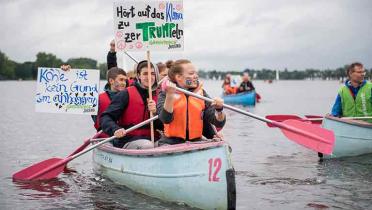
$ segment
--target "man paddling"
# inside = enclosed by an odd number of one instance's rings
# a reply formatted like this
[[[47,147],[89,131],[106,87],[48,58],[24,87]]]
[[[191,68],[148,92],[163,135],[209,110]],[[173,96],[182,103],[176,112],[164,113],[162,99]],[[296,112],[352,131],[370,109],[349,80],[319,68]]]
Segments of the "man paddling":
[[[372,116],[372,83],[368,82],[365,78],[366,73],[363,64],[356,62],[350,65],[347,69],[348,80],[346,80],[345,85],[339,89],[335,102],[332,109],[332,115],[339,117],[355,117]],[[366,120],[371,123],[372,123],[372,120]]]
[[[252,82],[250,81],[250,77],[248,73],[246,72],[244,72],[242,77],[242,81],[238,89],[238,93],[249,91],[251,91],[255,90],[255,87],[254,87]]]

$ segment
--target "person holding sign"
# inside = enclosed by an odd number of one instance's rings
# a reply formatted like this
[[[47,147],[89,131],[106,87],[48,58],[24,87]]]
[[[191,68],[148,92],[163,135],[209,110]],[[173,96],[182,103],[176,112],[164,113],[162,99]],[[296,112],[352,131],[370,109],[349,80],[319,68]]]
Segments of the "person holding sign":
[[[115,135],[116,139],[112,142],[115,147],[130,149],[146,149],[153,148],[154,144],[150,141],[151,133],[150,126],[145,126],[128,133],[127,134],[125,129],[149,119],[149,111],[156,115],[156,111],[157,91],[156,93],[158,79],[156,75],[157,68],[151,63],[151,84],[149,82],[148,75],[147,61],[141,61],[137,66],[136,72],[137,76],[137,80],[134,84],[123,91],[119,92],[113,99],[109,106],[100,118],[102,130],[109,135]],[[155,121],[155,128],[162,130],[162,125],[160,121]],[[148,89],[150,85],[152,86],[152,96],[153,100],[149,100]],[[155,138],[159,138],[156,134]]]
[[[115,40],[112,40],[110,43],[110,49],[107,55],[107,65],[108,69],[111,69],[113,67],[117,67],[117,60],[115,48]]]
[[[94,126],[98,132],[101,129],[99,120],[101,115],[107,108],[110,104],[114,96],[119,92],[125,90],[128,84],[127,74],[126,73],[123,69],[115,67],[112,68],[107,71],[107,83],[104,88],[104,92],[99,94],[98,110],[98,114],[96,115],[92,115],[92,118],[94,122]]]
[[[220,128],[224,126],[226,119],[225,115],[223,112],[223,100],[219,98],[215,98],[213,103],[206,102],[202,100],[180,93],[176,92],[175,87],[177,86],[208,97],[202,86],[199,82],[197,72],[193,64],[187,60],[177,60],[169,70],[168,75],[170,81],[167,81],[166,89],[159,94],[157,106],[159,118],[164,124],[164,134],[166,135],[159,140],[159,146],[170,144],[184,143],[186,141],[198,141],[202,139],[203,127],[204,122],[210,123]]]

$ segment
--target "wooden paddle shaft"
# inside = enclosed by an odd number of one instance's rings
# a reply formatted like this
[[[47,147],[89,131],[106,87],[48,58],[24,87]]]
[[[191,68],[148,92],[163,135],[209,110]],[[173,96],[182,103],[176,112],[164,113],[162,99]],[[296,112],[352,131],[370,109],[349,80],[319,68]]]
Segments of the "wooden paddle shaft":
[[[148,86],[149,100],[152,100],[152,80],[151,82],[152,74],[151,69],[150,56],[150,52],[151,51],[147,50],[147,60],[148,76]],[[153,122],[150,123],[151,135],[151,140],[153,144],[154,142],[154,126]],[[149,110],[150,117],[151,119],[153,115],[151,111]]]
[[[246,111],[242,110],[230,105],[224,104],[222,106],[226,108],[242,114],[247,115],[253,118],[269,123],[273,123],[273,121],[267,119],[256,115]],[[204,96],[188,91],[178,87],[176,87],[174,88],[178,91],[186,94],[212,103],[214,101],[210,98],[208,98]]]
[[[112,136],[94,145],[93,145],[85,150],[78,153],[72,156],[71,155],[71,160],[76,158],[86,153],[95,148],[112,140],[116,138],[115,136]],[[128,133],[147,124],[157,119],[158,119],[158,115],[155,116],[140,123],[136,125],[131,127],[128,129],[126,129],[127,134]]]
[[[273,124],[277,127],[296,133],[316,140],[320,142],[328,143],[328,142],[319,136],[315,134],[306,131],[286,124],[270,120],[251,113],[223,103],[223,107],[247,116],[249,116],[258,120]],[[175,87],[176,90],[185,94],[191,95],[192,96],[209,102],[213,102],[214,101],[210,98],[205,97],[183,89],[178,87]]]

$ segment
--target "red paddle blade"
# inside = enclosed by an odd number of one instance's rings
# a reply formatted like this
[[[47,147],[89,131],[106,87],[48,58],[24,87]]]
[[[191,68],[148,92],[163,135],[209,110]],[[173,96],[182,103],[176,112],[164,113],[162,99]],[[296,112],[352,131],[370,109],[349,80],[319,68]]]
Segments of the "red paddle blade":
[[[64,170],[66,159],[55,158],[51,158],[38,163],[28,167],[14,174],[13,175],[13,180],[17,181],[38,180],[49,179],[54,178]]]
[[[291,119],[302,120],[302,118],[298,116],[294,115],[268,115],[264,118],[274,121],[279,122],[283,122],[283,121]],[[268,127],[278,127],[276,126],[275,125],[271,123],[267,123]]]
[[[303,122],[296,120],[287,120],[280,124],[285,124],[281,126],[284,129],[281,129],[285,136],[289,139],[295,141],[295,142],[315,151],[325,154],[330,155],[333,150],[335,139],[334,133],[330,130],[322,128],[316,125],[313,125],[309,123]],[[285,128],[290,127],[290,130]]]

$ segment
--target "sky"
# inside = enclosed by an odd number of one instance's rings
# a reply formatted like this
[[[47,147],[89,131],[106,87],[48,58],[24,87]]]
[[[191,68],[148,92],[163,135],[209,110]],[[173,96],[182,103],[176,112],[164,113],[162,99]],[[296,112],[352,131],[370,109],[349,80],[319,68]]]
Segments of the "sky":
[[[184,0],[184,52],[152,52],[152,60],[156,62],[184,58],[189,59],[200,69],[227,71],[228,70],[242,70],[248,68],[258,69],[267,68],[275,69],[302,70],[309,68],[325,69],[341,67],[356,61],[362,62],[366,67],[372,68],[372,1],[366,0],[263,0]],[[0,50],[13,60],[18,62],[35,61],[37,52],[45,52],[52,53],[65,61],[70,58],[83,57],[93,58],[101,63],[106,61],[106,56],[109,49],[109,42],[114,38],[113,11],[113,1],[95,0],[0,0]],[[139,60],[145,59],[145,53],[136,52],[131,55]]]

